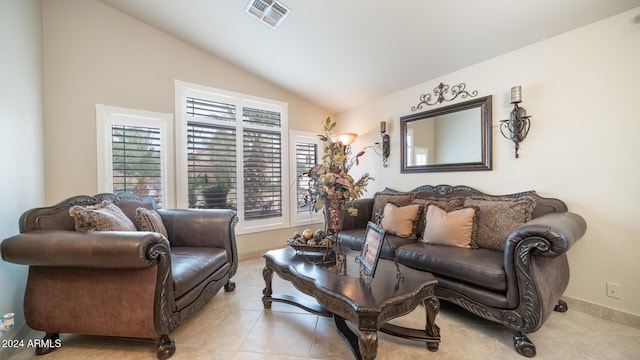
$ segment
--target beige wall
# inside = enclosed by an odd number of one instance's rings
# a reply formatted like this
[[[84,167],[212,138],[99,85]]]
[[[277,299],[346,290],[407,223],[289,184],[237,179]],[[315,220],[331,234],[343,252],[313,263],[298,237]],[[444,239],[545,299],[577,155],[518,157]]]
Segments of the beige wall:
[[[50,204],[78,194],[93,194],[97,192],[95,103],[165,113],[174,113],[174,79],[287,102],[289,106],[289,124],[291,129],[316,133],[329,112],[314,104],[196,48],[94,0],[56,0],[44,2],[44,34],[46,189],[46,201]],[[238,240],[240,253],[282,245],[287,237],[278,232],[252,236],[240,236]]]
[[[18,233],[18,218],[25,210],[42,204],[44,200],[44,176],[43,143],[42,44],[41,5],[39,0],[20,1],[0,0],[0,190],[0,240]],[[0,315],[10,312],[16,313],[16,326],[8,333],[3,334],[5,340],[12,338],[22,338],[28,329],[24,324],[23,307],[22,303],[27,274],[27,267],[0,261]],[[10,351],[2,346],[0,350],[0,358],[4,358],[3,352]]]
[[[640,123],[635,108],[640,92],[637,82],[640,77],[640,26],[632,22],[640,8],[628,12],[398,92],[338,116],[340,129],[358,131],[361,136],[354,145],[356,149],[380,140],[377,132],[379,120],[388,120],[392,144],[390,168],[383,169],[379,158],[370,152],[356,171],[370,171],[377,179],[369,189],[371,193],[388,185],[406,190],[421,184],[466,184],[491,193],[507,193],[534,189],[544,196],[558,197],[566,201],[570,209],[583,215],[589,223],[588,234],[569,252],[572,276],[567,295],[640,315],[640,263],[635,259],[640,247],[636,225],[639,219],[633,205],[640,203],[640,192],[635,190],[640,176],[640,163],[632,158],[640,149]],[[96,191],[95,103],[160,112],[173,112],[175,79],[266,97],[288,102],[291,129],[317,132],[328,111],[93,0],[56,0],[44,2],[44,52],[46,203],[52,203],[78,193],[92,194]],[[412,174],[399,174],[399,117],[409,114],[421,94],[431,91],[441,81],[450,84],[464,82],[481,96],[493,94],[493,132],[494,170],[485,172]],[[520,159],[513,158],[513,145],[499,134],[498,120],[507,118],[510,110],[509,91],[513,85],[523,85],[523,105],[533,117],[532,131],[522,145]],[[240,236],[239,249],[245,253],[279,245],[286,230],[278,232]],[[622,301],[605,297],[605,281],[622,284]]]
[[[640,97],[640,26],[632,20],[640,14],[640,7],[627,12],[423,83],[338,115],[339,124],[364,135],[353,145],[357,147],[380,140],[377,132],[379,120],[387,120],[392,142],[389,168],[383,170],[379,157],[371,156],[359,170],[371,172],[376,178],[370,193],[388,186],[405,191],[422,184],[465,184],[489,193],[502,194],[534,189],[542,196],[557,197],[565,201],[571,210],[584,216],[589,224],[588,233],[570,250],[571,281],[565,295],[635,314],[640,314],[640,235],[638,205],[640,201],[640,162],[636,158],[640,151],[640,119],[637,108]],[[478,90],[480,96],[493,95],[493,171],[411,174],[400,174],[399,118],[410,113],[411,107],[417,105],[421,94],[431,92],[441,81],[451,85],[465,81],[469,90]],[[521,144],[520,158],[515,160],[513,144],[501,136],[498,128],[499,120],[508,118],[510,110],[510,87],[521,84],[523,93],[523,106],[532,117],[531,130],[527,139]],[[622,285],[622,300],[605,297],[605,284],[608,280]]]

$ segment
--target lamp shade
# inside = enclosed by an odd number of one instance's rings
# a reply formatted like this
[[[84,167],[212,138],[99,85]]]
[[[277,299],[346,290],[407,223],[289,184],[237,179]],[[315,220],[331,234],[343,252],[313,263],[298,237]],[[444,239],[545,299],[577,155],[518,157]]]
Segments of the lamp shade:
[[[356,140],[358,135],[355,133],[340,133],[336,135],[336,141],[342,143],[342,145],[343,145],[347,146],[351,144]]]

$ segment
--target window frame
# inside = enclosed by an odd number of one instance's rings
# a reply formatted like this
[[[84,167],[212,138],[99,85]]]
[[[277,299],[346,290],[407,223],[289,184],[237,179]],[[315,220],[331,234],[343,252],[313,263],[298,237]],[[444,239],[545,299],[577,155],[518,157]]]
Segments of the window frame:
[[[173,175],[174,173],[172,124],[174,119],[173,114],[148,111],[100,104],[96,104],[97,168],[97,185],[99,193],[113,193],[113,177],[112,129],[113,125],[122,126],[157,128],[160,132],[161,189],[162,208],[173,208],[175,203]]]
[[[298,226],[321,223],[324,222],[324,215],[320,212],[311,211],[307,213],[300,213],[297,211],[298,207],[297,180],[297,143],[301,142],[318,145],[318,157],[315,164],[319,163],[322,155],[323,145],[317,134],[292,130],[290,130],[290,140],[289,149],[290,159],[289,163],[291,168],[290,175],[290,195],[291,199],[290,203],[291,215],[291,222],[292,226]]]
[[[288,103],[234,92],[186,82],[175,79],[175,128],[176,160],[175,167],[176,189],[176,202],[179,207],[188,208],[188,155],[187,151],[188,143],[188,133],[187,124],[192,117],[186,114],[187,97],[203,99],[230,104],[236,106],[236,141],[237,147],[236,158],[239,164],[236,168],[237,190],[237,209],[238,223],[236,227],[236,233],[240,234],[285,228],[290,227],[290,192],[288,191],[289,167],[288,132]],[[250,220],[245,220],[244,209],[244,173],[243,158],[244,152],[243,129],[263,129],[274,132],[274,127],[263,127],[252,125],[245,125],[242,120],[243,107],[280,112],[281,122],[279,131],[281,136],[281,149],[280,160],[281,164],[282,204],[282,215],[278,217]],[[230,122],[224,122],[213,119],[205,121],[200,118],[196,120],[209,123],[229,126]]]

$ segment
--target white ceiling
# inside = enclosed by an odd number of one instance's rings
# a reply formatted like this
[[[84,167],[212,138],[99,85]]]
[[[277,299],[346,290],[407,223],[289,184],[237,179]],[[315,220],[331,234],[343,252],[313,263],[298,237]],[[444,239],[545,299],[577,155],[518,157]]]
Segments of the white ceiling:
[[[407,88],[490,58],[500,55],[584,25],[639,6],[640,0],[359,0],[282,0],[292,11],[277,29],[271,28],[244,12],[249,0],[99,0],[108,5],[291,91],[335,112],[344,111],[376,98]]]

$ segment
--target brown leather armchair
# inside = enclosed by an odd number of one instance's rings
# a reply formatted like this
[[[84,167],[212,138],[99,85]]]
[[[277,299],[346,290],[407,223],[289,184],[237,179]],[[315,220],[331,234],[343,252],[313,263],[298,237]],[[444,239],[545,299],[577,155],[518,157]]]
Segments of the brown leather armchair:
[[[169,358],[175,351],[175,343],[169,336],[171,332],[209,301],[223,286],[226,291],[233,291],[236,285],[230,280],[236,272],[238,261],[235,237],[236,213],[232,210],[175,210],[157,209],[153,199],[138,197],[130,193],[72,197],[53,206],[33,209],[26,212],[20,217],[20,234],[4,240],[1,245],[2,257],[5,261],[29,266],[24,303],[24,311],[27,324],[33,329],[46,332],[45,341],[54,346],[35,349],[37,354],[44,354],[54,350],[60,333],[77,333],[95,335],[147,338],[157,339],[159,360]],[[71,206],[98,204],[105,200],[113,202],[133,221],[137,207],[157,210],[167,231],[168,239],[156,232],[130,231],[102,231],[76,232],[73,218],[68,214]]]

